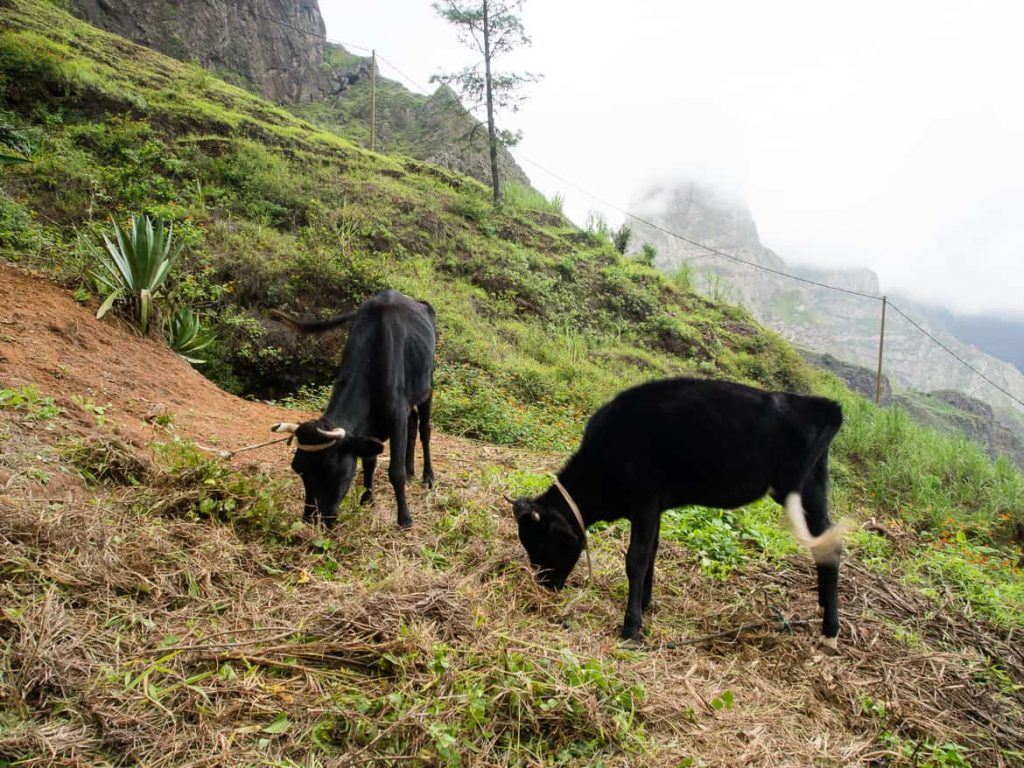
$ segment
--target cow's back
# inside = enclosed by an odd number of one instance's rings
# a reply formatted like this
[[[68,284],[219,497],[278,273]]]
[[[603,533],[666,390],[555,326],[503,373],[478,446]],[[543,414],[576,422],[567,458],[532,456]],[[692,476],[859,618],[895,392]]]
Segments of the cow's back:
[[[618,478],[623,488],[659,488],[666,504],[691,503],[729,507],[763,495],[777,468],[778,457],[791,453],[793,445],[805,437],[802,425],[810,413],[824,424],[839,407],[827,400],[764,391],[728,382],[683,378],[654,381],[626,390],[596,412],[586,427],[579,457],[604,475]]]
[[[436,341],[434,310],[428,303],[414,300],[398,291],[390,289],[381,292],[366,300],[360,307],[353,322],[343,355],[338,379],[360,379],[368,383],[375,406],[385,410],[421,399],[429,393],[432,387]]]

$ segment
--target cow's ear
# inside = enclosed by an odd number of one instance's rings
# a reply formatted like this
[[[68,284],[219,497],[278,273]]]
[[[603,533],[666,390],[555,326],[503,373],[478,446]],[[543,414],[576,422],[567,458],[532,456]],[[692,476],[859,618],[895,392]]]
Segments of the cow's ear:
[[[384,451],[384,444],[380,441],[373,438],[358,436],[346,437],[341,446],[342,449],[355,455],[361,458],[367,458],[379,455]]]
[[[541,517],[539,509],[537,505],[532,499],[523,497],[513,501],[513,513],[517,522],[526,521],[539,522]]]

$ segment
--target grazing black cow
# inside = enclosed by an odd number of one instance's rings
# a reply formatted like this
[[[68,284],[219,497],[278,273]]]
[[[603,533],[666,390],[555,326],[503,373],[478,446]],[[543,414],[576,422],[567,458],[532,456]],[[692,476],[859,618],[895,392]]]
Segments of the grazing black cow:
[[[405,494],[406,477],[412,477],[417,428],[423,446],[423,482],[431,486],[434,481],[430,450],[432,393],[436,335],[434,310],[429,303],[417,301],[394,290],[384,290],[364,302],[356,312],[321,321],[299,322],[277,312],[277,316],[303,332],[319,332],[351,321],[352,325],[329,403],[319,419],[298,424],[285,422],[274,426],[273,431],[293,434],[298,445],[291,466],[302,478],[305,489],[304,519],[310,523],[318,517],[330,528],[335,524],[338,506],[348,491],[355,473],[357,456],[362,461],[365,489],[360,503],[372,502],[374,470],[385,440],[391,440],[391,459],[388,473],[398,505],[398,526],[407,527],[413,525]]]
[[[632,639],[640,636],[643,610],[650,606],[661,512],[688,504],[733,509],[768,495],[784,506],[795,534],[814,554],[817,566],[819,604],[823,612],[823,642],[834,648],[839,628],[837,579],[842,536],[841,526],[831,527],[827,511],[828,447],[843,422],[840,406],[831,400],[787,393],[767,392],[730,382],[679,378],[650,382],[622,392],[596,412],[586,426],[581,445],[558,474],[555,484],[536,498],[519,498],[512,503],[520,539],[544,587],[561,589],[586,544],[584,528],[596,522],[628,518],[631,522],[631,537],[625,561],[629,587],[622,638]]]

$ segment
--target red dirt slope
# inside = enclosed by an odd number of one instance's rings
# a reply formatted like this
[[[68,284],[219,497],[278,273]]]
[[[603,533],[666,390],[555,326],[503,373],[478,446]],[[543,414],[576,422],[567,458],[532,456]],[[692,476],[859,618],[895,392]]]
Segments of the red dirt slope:
[[[217,388],[159,340],[141,338],[126,325],[116,320],[97,322],[91,309],[78,304],[68,293],[53,284],[9,265],[0,264],[0,382],[7,386],[35,385],[42,393],[56,397],[72,414],[77,407],[70,397],[91,398],[97,405],[116,404],[108,412],[110,420],[135,435],[143,424],[166,410],[174,414],[174,424],[199,442],[233,448],[268,438],[268,426],[283,419],[295,420],[295,412],[237,398]]]

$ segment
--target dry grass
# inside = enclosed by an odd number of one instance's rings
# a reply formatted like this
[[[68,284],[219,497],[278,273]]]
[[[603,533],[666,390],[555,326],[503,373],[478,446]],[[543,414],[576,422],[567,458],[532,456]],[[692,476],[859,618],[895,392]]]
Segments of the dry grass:
[[[22,765],[281,766],[413,765],[847,765],[934,764],[934,744],[962,744],[974,765],[1020,765],[1024,669],[1016,640],[851,562],[843,572],[844,642],[838,655],[825,655],[812,641],[815,623],[811,568],[800,559],[780,565],[750,565],[723,582],[703,577],[691,552],[664,541],[649,639],[642,648],[620,646],[615,636],[622,604],[625,533],[614,527],[594,537],[595,579],[576,573],[566,591],[556,596],[535,588],[499,501],[504,469],[547,470],[556,458],[441,439],[439,490],[414,489],[416,529],[397,532],[385,483],[373,511],[347,506],[334,535],[291,523],[298,515],[291,481],[281,463],[225,470],[180,448],[151,454],[98,427],[69,440],[66,429],[42,430],[5,419],[4,464],[23,468],[0,487],[0,758]],[[49,485],[41,486],[30,471],[38,455],[48,459]],[[211,497],[221,506],[199,511]]]

